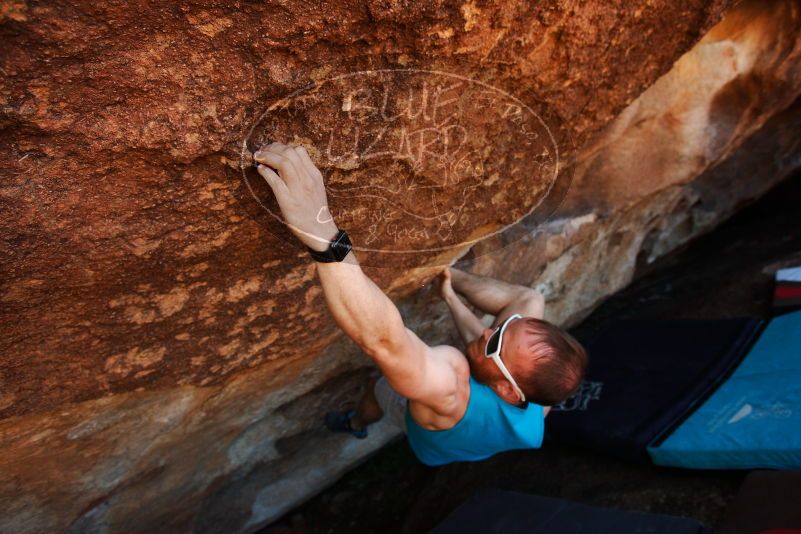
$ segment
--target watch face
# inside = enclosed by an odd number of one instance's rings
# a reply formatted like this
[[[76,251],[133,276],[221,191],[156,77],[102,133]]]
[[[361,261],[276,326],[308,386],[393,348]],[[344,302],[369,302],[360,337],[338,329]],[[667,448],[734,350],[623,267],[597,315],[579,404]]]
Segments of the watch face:
[[[346,232],[343,229],[339,234],[334,242],[332,242],[330,247],[336,258],[338,262],[345,258],[350,251],[352,247],[352,245]]]

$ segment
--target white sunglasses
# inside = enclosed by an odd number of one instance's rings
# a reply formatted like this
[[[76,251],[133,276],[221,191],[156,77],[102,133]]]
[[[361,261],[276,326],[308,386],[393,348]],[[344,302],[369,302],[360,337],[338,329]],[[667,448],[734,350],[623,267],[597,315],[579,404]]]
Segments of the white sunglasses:
[[[521,402],[525,402],[525,396],[500,358],[500,354],[504,332],[509,324],[516,319],[523,318],[518,314],[514,314],[505,320],[489,337],[486,345],[484,351],[486,358],[492,358],[504,376],[512,385],[515,391],[519,395]]]

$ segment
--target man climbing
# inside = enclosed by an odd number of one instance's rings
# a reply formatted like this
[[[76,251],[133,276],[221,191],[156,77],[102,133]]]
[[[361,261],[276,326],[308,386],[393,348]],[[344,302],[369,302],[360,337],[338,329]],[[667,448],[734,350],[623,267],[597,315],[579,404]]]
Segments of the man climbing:
[[[380,368],[384,377],[371,383],[356,412],[327,414],[326,423],[330,429],[366,438],[368,425],[386,415],[402,426],[417,457],[426,465],[439,465],[455,461],[481,460],[504,450],[540,447],[544,433],[544,418],[549,408],[570,396],[580,384],[587,361],[586,351],[569,334],[542,320],[545,300],[534,290],[468,274],[454,269],[443,272],[439,292],[449,307],[466,347],[464,351],[448,345],[429,347],[405,326],[399,312],[390,299],[362,272],[346,233],[338,228],[327,212],[327,198],[322,176],[304,148],[272,143],[253,154],[259,173],[271,187],[288,226],[318,262],[317,270],[329,309],[338,325]],[[483,311],[496,316],[492,327],[487,329],[459,298],[458,292]]]

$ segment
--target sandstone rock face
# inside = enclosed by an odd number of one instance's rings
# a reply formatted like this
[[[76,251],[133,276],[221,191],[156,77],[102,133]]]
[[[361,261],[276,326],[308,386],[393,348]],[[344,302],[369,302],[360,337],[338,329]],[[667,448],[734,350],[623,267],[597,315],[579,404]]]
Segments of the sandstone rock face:
[[[437,180],[436,171],[411,159],[366,159],[407,137],[416,148],[422,140],[411,131],[437,125],[466,102],[444,105],[430,123],[402,117],[410,93],[415,113],[432,109],[424,105],[423,84],[446,86],[444,77],[358,78],[296,94],[310,84],[353,72],[410,68],[454,73],[513,95],[550,125],[558,144],[567,149],[601,127],[652,82],[719,17],[724,2],[697,2],[678,7],[666,0],[653,6],[598,1],[579,10],[567,2],[549,2],[534,10],[525,2],[494,5],[427,3],[403,6],[372,1],[316,8],[306,5],[209,5],[128,7],[10,3],[3,22],[3,66],[4,183],[3,196],[4,274],[3,319],[11,335],[4,337],[2,417],[43,413],[65,404],[143,389],[218,385],[238,373],[300,357],[310,360],[337,337],[307,257],[250,194],[253,173],[239,174],[242,140],[255,143],[269,138],[309,143],[330,176],[332,212],[343,211],[335,194],[355,185],[379,190],[372,195],[396,196],[397,182],[417,177],[423,186]],[[487,164],[485,183],[501,172],[514,170],[520,137],[505,126],[484,133],[499,111],[480,117],[479,91],[467,88],[472,103],[455,126],[471,127],[467,164]],[[473,194],[470,225],[454,225],[458,244],[510,222],[524,212],[512,196],[525,196],[521,183],[540,189],[546,184],[520,176],[500,189],[502,205],[491,206],[492,183]],[[406,276],[408,268],[439,264],[459,253],[450,249],[403,256],[405,266],[381,261],[377,282],[401,295],[420,285],[422,275]],[[395,236],[386,231],[372,243],[368,217],[347,224],[357,245],[390,249]],[[449,190],[435,196],[417,215],[448,215]],[[387,87],[391,98],[381,116],[402,115],[394,121],[365,116],[365,106],[382,106]],[[398,242],[421,249],[443,245],[434,225],[431,237]],[[333,132],[334,154],[327,153],[333,119],[343,120],[348,112],[353,117]],[[440,105],[466,91],[442,87]],[[296,96],[286,110],[263,115],[289,95]],[[424,200],[408,185],[404,208]],[[380,206],[362,200],[345,207],[375,209]],[[457,132],[448,132],[440,142],[458,143]],[[464,170],[457,179],[473,183],[475,175]],[[489,95],[504,114],[507,101]],[[481,145],[490,149],[486,156],[471,154]],[[503,137],[501,144],[487,143],[490,135]],[[351,151],[360,126],[362,143]]]
[[[319,425],[325,409],[356,399],[370,363],[338,333],[326,310],[313,267],[302,250],[283,241],[288,236],[269,197],[247,166],[247,151],[269,139],[306,144],[325,173],[333,213],[352,234],[368,274],[397,299],[410,326],[431,344],[456,340],[444,308],[427,291],[415,292],[445,263],[463,254],[472,270],[544,288],[552,320],[569,324],[630,280],[637,261],[647,262],[707,229],[789,173],[799,162],[801,67],[797,3],[744,3],[723,15],[727,2],[589,2],[580,7],[556,0],[542,3],[354,3],[326,4],[146,6],[2,3],[2,153],[2,286],[0,314],[0,531],[251,531],[272,520],[398,433],[381,423],[364,442],[327,435]]]
[[[791,2],[774,4],[769,8],[745,1],[733,10],[666,74],[623,111],[603,132],[579,149],[570,190],[558,214],[544,225],[527,228],[525,241],[493,245],[502,252],[480,256],[473,267],[478,273],[506,272],[511,281],[540,286],[549,297],[548,318],[567,325],[576,321],[607,295],[629,283],[636,264],[650,262],[710,228],[793,172],[799,166],[798,101],[801,72],[799,68],[799,6]]]

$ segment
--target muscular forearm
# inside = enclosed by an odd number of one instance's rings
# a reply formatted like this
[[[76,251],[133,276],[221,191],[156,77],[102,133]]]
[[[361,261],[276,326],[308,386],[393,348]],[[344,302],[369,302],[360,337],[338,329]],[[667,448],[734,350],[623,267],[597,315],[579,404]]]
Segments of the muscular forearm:
[[[396,355],[408,351],[415,341],[409,334],[397,309],[392,302],[363,272],[352,250],[341,262],[317,263],[317,270],[328,306],[338,325],[376,361],[382,358],[384,367],[390,367],[396,363]],[[259,149],[253,156],[259,173],[267,182],[275,196],[286,224],[304,245],[320,252],[328,248],[338,229],[330,215],[322,172],[316,167],[305,148],[289,146],[276,142]],[[405,372],[420,366],[416,361],[406,366]]]
[[[497,315],[505,308],[511,304],[522,299],[534,297],[541,298],[538,292],[525,286],[511,284],[498,280],[471,274],[451,268],[453,290],[466,298],[470,303],[488,314]]]
[[[484,325],[481,322],[452,290],[443,297],[449,308],[454,321],[461,336],[465,344],[469,343],[480,336],[484,329]]]
[[[317,270],[328,307],[339,327],[371,356],[377,348],[405,331],[405,327],[399,312],[394,304],[384,293],[362,270],[353,252],[350,252],[343,262],[317,263]]]

